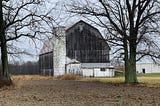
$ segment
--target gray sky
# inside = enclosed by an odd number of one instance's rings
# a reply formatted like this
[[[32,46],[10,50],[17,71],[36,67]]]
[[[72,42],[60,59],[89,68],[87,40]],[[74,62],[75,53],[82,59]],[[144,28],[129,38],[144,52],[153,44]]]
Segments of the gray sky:
[[[14,42],[14,45],[18,45],[17,47],[23,51],[25,51],[32,55],[29,55],[19,54],[18,57],[9,56],[9,60],[10,62],[21,61],[21,62],[26,61],[38,61],[39,57],[38,57],[41,47],[42,49],[43,43],[44,42],[36,40],[36,46],[35,43],[31,39],[27,38],[21,38],[20,37],[19,42]],[[64,9],[63,2],[65,1],[61,0],[48,0],[46,3],[45,7],[44,5],[45,10],[49,10],[53,8],[59,9],[57,10],[53,10],[52,13],[52,17],[54,17],[55,18],[57,23],[62,26],[67,26],[72,24],[81,19],[79,17],[77,18],[73,17],[75,18],[70,18],[70,19],[66,17],[70,17],[66,14],[67,13],[63,11]],[[57,26],[56,24],[55,22],[55,26]],[[65,2],[67,2],[66,0]]]
[[[52,16],[56,19],[56,22],[61,26],[69,26],[82,19],[86,21],[87,20],[83,18],[78,16],[76,17],[69,17],[69,14],[65,14],[67,13],[62,10],[66,9],[64,8],[64,4],[62,3],[69,2],[71,1],[69,0],[48,0],[48,4],[47,2],[45,7],[43,7],[47,10],[50,10],[51,8],[55,8],[59,10],[55,10],[52,12]],[[30,53],[31,54],[33,54],[29,56],[27,55],[20,54],[20,58],[15,58],[9,57],[9,61],[18,61],[16,60],[21,61],[38,61],[39,57],[38,57],[41,47],[42,49],[43,43],[37,40],[36,43],[36,47],[35,45],[31,40],[24,38],[26,39],[22,38],[21,37],[20,42],[17,42],[16,45],[19,45],[19,48],[24,50]],[[101,31],[103,36],[103,30],[100,30],[100,33]],[[143,60],[139,62],[144,62]],[[101,28],[96,27],[99,29]],[[56,24],[55,25],[56,27]]]

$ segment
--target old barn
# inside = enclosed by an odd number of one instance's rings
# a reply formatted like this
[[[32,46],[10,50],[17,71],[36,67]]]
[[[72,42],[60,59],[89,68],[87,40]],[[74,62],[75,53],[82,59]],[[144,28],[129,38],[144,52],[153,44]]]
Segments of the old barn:
[[[114,76],[114,72],[109,63],[109,54],[110,48],[106,41],[103,38],[100,32],[96,28],[85,22],[82,20],[69,27],[60,27],[54,28],[54,33],[53,38],[45,42],[40,52],[39,59],[40,66],[40,70],[43,75],[63,75],[69,73],[79,74],[85,76],[106,77],[106,76],[110,77]]]

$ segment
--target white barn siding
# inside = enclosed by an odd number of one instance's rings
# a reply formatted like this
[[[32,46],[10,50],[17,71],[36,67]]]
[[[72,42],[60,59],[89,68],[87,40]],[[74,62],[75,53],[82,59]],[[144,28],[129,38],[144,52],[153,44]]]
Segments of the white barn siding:
[[[100,68],[86,69],[83,68],[82,71],[84,77],[114,77],[115,75],[115,71],[112,69],[106,68],[105,71],[101,71],[101,69]]]
[[[85,77],[93,77],[94,76],[93,69],[82,69],[82,75]]]
[[[81,65],[77,63],[78,64],[74,63],[76,64],[68,64],[66,67],[67,73],[71,73],[79,75],[81,75]]]
[[[113,71],[113,67],[112,69],[109,63],[81,63],[81,65],[83,76],[88,77],[113,77],[115,74],[114,69]],[[102,67],[104,71],[101,71],[101,69]]]
[[[114,75],[114,70],[112,69],[105,69],[105,71],[101,71],[100,69],[94,69],[94,71],[95,75],[93,76],[98,77],[113,77]]]
[[[136,69],[137,73],[160,73],[160,65],[151,63],[142,63],[140,64],[136,64]]]
[[[62,27],[57,27],[59,28],[55,28],[54,44],[53,47],[54,45],[53,54],[53,61],[54,75],[64,75],[65,73],[66,56],[66,40],[65,36],[66,38],[65,29]]]

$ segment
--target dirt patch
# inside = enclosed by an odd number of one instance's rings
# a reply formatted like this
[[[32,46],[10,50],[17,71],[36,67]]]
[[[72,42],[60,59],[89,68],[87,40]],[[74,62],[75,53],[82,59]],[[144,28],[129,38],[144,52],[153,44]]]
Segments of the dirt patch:
[[[10,87],[2,88],[0,90],[0,106],[159,106],[160,104],[160,88],[158,87],[148,87],[141,85],[132,85],[116,84],[112,83],[90,82],[79,81],[51,80],[29,80],[25,81],[21,80],[17,80],[14,87]]]

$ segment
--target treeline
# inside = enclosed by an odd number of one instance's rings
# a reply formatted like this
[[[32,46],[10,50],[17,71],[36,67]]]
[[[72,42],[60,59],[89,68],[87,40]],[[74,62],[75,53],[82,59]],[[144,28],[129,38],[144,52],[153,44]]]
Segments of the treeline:
[[[10,62],[9,67],[9,71],[11,75],[39,75],[40,71],[39,73],[39,62],[33,62],[29,61],[27,62],[22,63],[16,62],[11,64]]]

